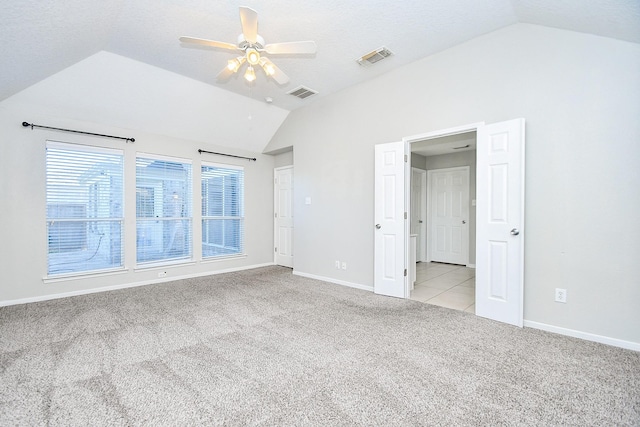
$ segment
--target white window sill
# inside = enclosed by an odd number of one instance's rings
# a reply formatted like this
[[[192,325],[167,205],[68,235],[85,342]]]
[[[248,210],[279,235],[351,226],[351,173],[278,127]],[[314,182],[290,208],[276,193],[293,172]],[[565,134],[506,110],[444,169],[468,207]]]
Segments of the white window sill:
[[[88,272],[70,273],[61,275],[49,276],[43,277],[42,281],[46,284],[50,283],[54,283],[72,280],[77,280],[98,277],[110,276],[115,275],[125,274],[130,270],[125,268],[121,268],[113,270],[106,270],[95,272]]]
[[[142,264],[138,265],[134,268],[134,272],[146,271],[153,270],[161,269],[170,267],[183,266],[194,265],[197,263],[192,259],[183,259],[171,261]]]
[[[247,257],[247,253],[242,253],[244,254],[231,255],[212,257],[203,258],[201,262],[203,264],[218,262],[231,260],[236,259],[248,258]]]

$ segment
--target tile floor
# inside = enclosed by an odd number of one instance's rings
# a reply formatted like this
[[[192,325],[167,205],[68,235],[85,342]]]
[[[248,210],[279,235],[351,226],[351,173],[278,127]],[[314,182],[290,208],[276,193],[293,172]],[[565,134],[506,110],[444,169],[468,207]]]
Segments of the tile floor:
[[[475,269],[464,266],[431,262],[419,262],[416,266],[416,281],[412,292],[410,298],[414,300],[458,310],[475,313]]]

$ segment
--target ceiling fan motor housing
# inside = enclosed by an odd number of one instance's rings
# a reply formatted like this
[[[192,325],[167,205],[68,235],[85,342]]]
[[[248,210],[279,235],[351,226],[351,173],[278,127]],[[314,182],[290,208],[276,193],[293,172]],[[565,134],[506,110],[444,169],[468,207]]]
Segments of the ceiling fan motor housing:
[[[257,50],[261,50],[264,48],[265,42],[263,38],[259,35],[256,36],[256,43],[252,44],[248,42],[245,38],[243,34],[238,35],[238,42],[237,44],[239,49],[244,51],[245,50],[249,48],[253,48]]]

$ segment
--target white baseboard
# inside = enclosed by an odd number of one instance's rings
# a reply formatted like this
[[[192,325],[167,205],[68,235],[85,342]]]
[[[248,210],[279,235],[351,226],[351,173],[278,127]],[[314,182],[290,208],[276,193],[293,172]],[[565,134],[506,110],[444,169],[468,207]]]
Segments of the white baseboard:
[[[594,334],[555,326],[533,321],[524,320],[524,326],[528,327],[577,338],[609,345],[640,352],[640,343],[622,340]]]
[[[476,267],[476,265],[474,264],[467,264],[466,267],[475,269]]]
[[[359,289],[372,292],[374,291],[373,286],[369,286],[350,282],[316,275],[302,272],[294,270],[292,274],[299,276],[314,279],[323,281],[348,287]]]
[[[266,263],[206,272],[161,278],[154,279],[131,283],[88,289],[39,296],[12,300],[0,301],[0,307],[44,301],[69,297],[96,293],[122,289],[161,283],[185,279],[208,276],[226,273],[246,270],[274,265],[274,262]]]

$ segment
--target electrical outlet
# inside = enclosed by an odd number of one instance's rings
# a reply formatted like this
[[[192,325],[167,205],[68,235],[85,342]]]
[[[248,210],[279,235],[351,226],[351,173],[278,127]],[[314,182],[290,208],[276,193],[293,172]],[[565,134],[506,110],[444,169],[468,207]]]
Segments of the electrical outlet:
[[[340,268],[340,261],[336,260],[335,263],[335,268],[338,269]]]
[[[555,301],[557,302],[566,303],[567,301],[567,289],[557,288],[555,290]]]
[[[167,276],[167,272],[165,271],[161,271],[163,272],[158,272],[158,277],[160,278],[165,277]]]
[[[342,270],[346,270],[347,268],[347,264],[346,262],[342,262],[341,265]]]

